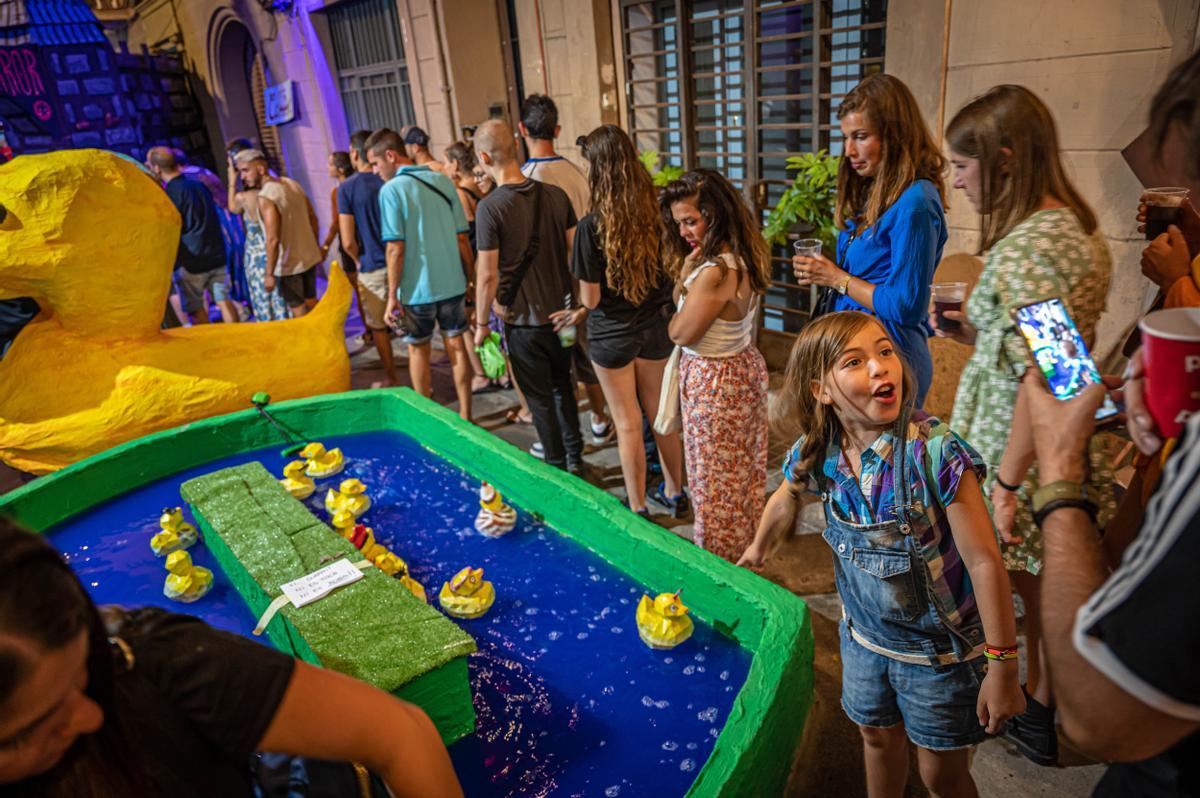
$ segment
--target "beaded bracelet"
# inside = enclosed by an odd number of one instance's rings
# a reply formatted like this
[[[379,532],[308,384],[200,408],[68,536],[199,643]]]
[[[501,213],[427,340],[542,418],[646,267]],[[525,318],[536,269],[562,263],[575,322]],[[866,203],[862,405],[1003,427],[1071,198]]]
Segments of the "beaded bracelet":
[[[985,645],[984,650],[984,655],[987,659],[998,661],[1009,661],[1018,659],[1018,650],[1017,646],[1007,647],[998,647]]]

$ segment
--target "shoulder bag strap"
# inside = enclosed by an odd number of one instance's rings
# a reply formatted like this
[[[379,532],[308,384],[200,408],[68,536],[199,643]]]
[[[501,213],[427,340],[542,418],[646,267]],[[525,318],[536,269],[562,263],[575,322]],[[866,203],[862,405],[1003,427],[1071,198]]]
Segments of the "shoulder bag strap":
[[[538,181],[532,181],[534,198],[532,231],[527,249],[513,273],[511,281],[505,288],[502,296],[498,295],[497,300],[503,307],[509,307],[515,299],[520,287],[540,248],[540,222],[544,189]]]
[[[418,183],[433,192],[443,200],[451,211],[453,211],[453,203],[451,199],[434,186],[422,180],[411,173],[399,172],[400,176],[413,178]]]

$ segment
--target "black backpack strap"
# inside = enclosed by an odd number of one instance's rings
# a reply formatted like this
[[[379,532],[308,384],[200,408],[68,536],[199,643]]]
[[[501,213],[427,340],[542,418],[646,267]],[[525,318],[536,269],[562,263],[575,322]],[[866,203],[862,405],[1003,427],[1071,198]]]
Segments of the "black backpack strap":
[[[532,181],[532,190],[534,194],[533,221],[530,240],[526,251],[513,273],[511,280],[503,289],[503,295],[497,294],[497,301],[501,306],[509,307],[516,298],[518,291],[540,248],[540,225],[544,187],[537,181]]]
[[[419,184],[432,191],[446,203],[449,209],[453,212],[453,201],[443,193],[436,187],[422,180],[411,173],[400,171],[398,176],[409,177],[415,180]]]

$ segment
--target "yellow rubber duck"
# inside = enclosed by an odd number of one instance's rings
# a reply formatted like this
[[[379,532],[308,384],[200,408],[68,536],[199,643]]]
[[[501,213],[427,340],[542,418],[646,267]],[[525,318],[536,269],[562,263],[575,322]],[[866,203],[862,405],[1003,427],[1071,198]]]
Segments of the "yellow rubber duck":
[[[423,602],[427,602],[427,595],[423,586],[409,575],[407,563],[401,558],[390,551],[386,551],[372,560],[373,564],[385,573],[397,579],[415,596]]]
[[[246,408],[253,393],[265,391],[278,401],[350,390],[350,369],[343,328],[353,291],[339,268],[331,268],[327,292],[312,311],[297,319],[262,323],[201,325],[164,330],[161,326],[180,237],[181,217],[158,182],[133,160],[99,149],[64,150],[15,158],[0,167],[0,199],[7,213],[0,227],[0,298],[32,297],[42,312],[21,331],[0,363],[0,386],[20,386],[20,390],[0,390],[0,460],[23,471],[44,474],[143,435]],[[71,374],[70,388],[64,391],[63,374]]]
[[[365,495],[365,486],[360,480],[352,478],[342,481],[337,489],[330,489],[327,493],[325,499],[325,506],[331,516],[342,511],[347,511],[358,517],[365,513],[371,506],[371,499]]]
[[[198,535],[194,526],[183,521],[182,511],[181,507],[165,507],[159,519],[160,531],[151,538],[150,545],[155,556],[163,557],[179,550],[189,548],[197,541]]]
[[[167,557],[166,566],[169,573],[164,584],[164,594],[167,598],[186,603],[194,602],[209,592],[213,582],[213,575],[210,570],[193,564],[189,553],[185,551],[175,551]]]
[[[450,580],[444,583],[439,595],[439,602],[446,613],[457,618],[471,619],[480,617],[488,611],[494,602],[495,594],[493,583],[483,580],[483,569],[466,567],[460,571]]]
[[[338,447],[328,451],[320,442],[312,442],[305,446],[299,453],[306,461],[306,475],[315,478],[324,478],[340,473],[343,469],[345,464],[343,454]]]
[[[689,608],[683,604],[678,590],[675,594],[661,593],[652,601],[648,595],[643,594],[636,611],[636,623],[640,637],[648,646],[658,649],[670,649],[687,640],[693,632],[693,622],[688,616]]]
[[[344,538],[350,539],[352,531],[357,524],[357,520],[352,512],[345,510],[339,510],[332,515],[331,523],[335,530]]]
[[[483,480],[480,490],[480,510],[475,519],[474,526],[477,531],[489,537],[499,537],[514,529],[517,519],[517,513],[512,507],[505,504],[502,496],[496,488]]]
[[[315,491],[315,484],[312,478],[306,474],[307,462],[303,460],[298,460],[287,463],[283,470],[283,479],[279,480],[282,485],[295,499],[302,500],[309,497]]]

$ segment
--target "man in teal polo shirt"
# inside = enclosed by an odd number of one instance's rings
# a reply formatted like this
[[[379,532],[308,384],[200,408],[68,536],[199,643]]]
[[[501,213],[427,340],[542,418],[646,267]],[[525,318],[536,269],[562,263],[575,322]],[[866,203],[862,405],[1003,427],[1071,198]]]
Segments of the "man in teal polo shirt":
[[[426,396],[431,396],[430,344],[435,328],[439,328],[451,363],[462,419],[471,420],[471,371],[463,335],[470,328],[464,300],[473,265],[467,232],[469,225],[452,181],[427,166],[412,165],[399,134],[389,129],[380,129],[366,141],[369,164],[385,182],[379,194],[382,239],[386,244],[388,299],[386,314],[389,324],[403,331],[408,348],[410,377],[414,389]]]

